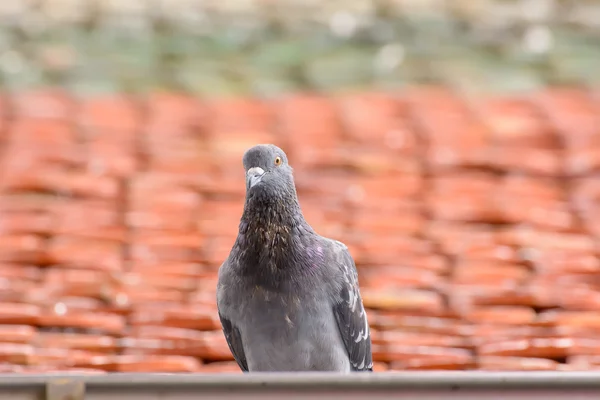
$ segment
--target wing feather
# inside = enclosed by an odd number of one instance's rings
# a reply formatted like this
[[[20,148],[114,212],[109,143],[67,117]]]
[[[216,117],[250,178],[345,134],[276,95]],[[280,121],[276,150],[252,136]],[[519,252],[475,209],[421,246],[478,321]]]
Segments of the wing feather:
[[[219,312],[219,317],[221,322],[224,335],[231,352],[242,371],[248,372],[248,367],[240,333],[238,328],[233,325],[228,319],[224,317]]]
[[[343,281],[339,301],[335,303],[333,309],[339,330],[349,356],[350,363],[354,371],[372,371],[373,366],[371,344],[370,330],[367,317],[359,290],[358,277],[355,264],[347,247],[342,242],[335,242],[335,254],[334,258],[336,265],[340,270]]]

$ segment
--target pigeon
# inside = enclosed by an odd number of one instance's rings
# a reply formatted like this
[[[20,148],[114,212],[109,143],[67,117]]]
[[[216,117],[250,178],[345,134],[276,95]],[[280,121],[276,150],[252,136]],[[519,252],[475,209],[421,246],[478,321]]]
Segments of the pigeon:
[[[248,149],[242,158],[246,176],[246,197],[237,237],[228,256],[219,269],[217,288],[217,308],[224,335],[235,360],[243,372],[288,372],[313,371],[349,373],[354,372],[373,372],[370,329],[360,293],[355,263],[346,245],[338,241],[318,235],[304,218],[299,204],[291,167],[283,150],[273,144],[261,144]]]

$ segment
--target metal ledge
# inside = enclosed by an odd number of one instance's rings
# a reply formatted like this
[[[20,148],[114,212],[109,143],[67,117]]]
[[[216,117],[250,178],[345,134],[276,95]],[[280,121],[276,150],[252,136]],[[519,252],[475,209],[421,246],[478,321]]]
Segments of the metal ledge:
[[[395,373],[352,374],[348,375],[312,373],[292,374],[176,374],[115,374],[95,376],[86,376],[65,374],[31,375],[0,375],[0,400],[132,400],[251,399],[276,399],[295,400],[317,398],[352,400],[357,399],[425,399],[429,400],[458,399],[570,399],[600,399],[600,373],[594,372],[433,372],[405,372]]]

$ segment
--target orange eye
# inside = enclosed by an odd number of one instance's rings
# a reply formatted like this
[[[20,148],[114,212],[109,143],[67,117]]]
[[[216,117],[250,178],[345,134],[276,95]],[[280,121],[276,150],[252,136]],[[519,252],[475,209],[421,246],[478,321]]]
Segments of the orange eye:
[[[282,158],[278,156],[278,157],[275,158],[274,162],[276,166],[278,166],[282,164]]]

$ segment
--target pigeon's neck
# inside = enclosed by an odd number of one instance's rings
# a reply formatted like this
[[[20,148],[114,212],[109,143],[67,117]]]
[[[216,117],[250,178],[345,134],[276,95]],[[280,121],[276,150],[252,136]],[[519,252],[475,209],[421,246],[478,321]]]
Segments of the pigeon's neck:
[[[302,259],[301,251],[302,243],[310,240],[314,232],[303,216],[296,196],[288,198],[275,198],[247,199],[244,210],[236,243],[236,247],[241,250],[239,254],[239,264],[248,274],[261,275],[270,280],[291,273],[293,268],[299,268],[302,263],[294,263],[290,261]]]
[[[272,197],[258,198],[256,197],[247,199],[241,221],[240,228],[240,233],[245,235],[247,239],[266,243],[272,240],[274,236],[287,236],[293,234],[294,230],[303,225],[307,225],[304,219],[298,200],[296,196],[288,197]]]
[[[304,220],[302,214],[295,188],[293,187],[273,193],[266,191],[256,191],[251,193],[247,193],[242,220],[246,220],[248,223],[265,228],[271,226],[275,228],[281,226],[281,227],[290,226],[300,222],[299,219]]]

